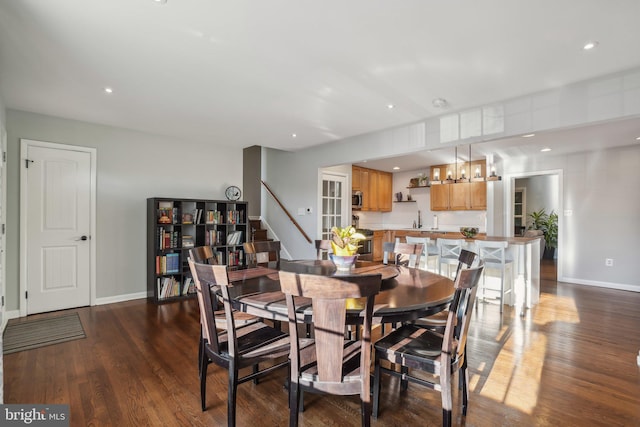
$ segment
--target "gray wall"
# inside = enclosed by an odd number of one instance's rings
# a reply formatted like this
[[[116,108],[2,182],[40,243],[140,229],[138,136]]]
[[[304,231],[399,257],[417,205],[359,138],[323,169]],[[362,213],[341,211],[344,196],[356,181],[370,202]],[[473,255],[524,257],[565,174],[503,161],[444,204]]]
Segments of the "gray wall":
[[[96,298],[124,297],[146,291],[146,198],[155,196],[224,199],[224,189],[231,184],[242,186],[242,149],[224,147],[213,143],[208,147],[192,142],[123,129],[17,111],[7,110],[8,143],[8,180],[7,289],[8,310],[18,310],[19,272],[19,155],[21,138],[97,148],[97,274]]]
[[[504,165],[506,174],[518,174],[524,171],[529,172],[556,170],[563,170],[561,206],[555,211],[559,213],[559,238],[558,256],[562,263],[558,271],[560,280],[576,283],[618,287],[640,291],[640,265],[637,261],[637,239],[640,234],[640,175],[628,172],[635,170],[640,163],[640,143],[625,147],[560,156],[540,156],[526,158],[521,162]],[[614,267],[605,267],[605,258],[614,258]],[[505,212],[504,206],[494,205],[494,210]]]

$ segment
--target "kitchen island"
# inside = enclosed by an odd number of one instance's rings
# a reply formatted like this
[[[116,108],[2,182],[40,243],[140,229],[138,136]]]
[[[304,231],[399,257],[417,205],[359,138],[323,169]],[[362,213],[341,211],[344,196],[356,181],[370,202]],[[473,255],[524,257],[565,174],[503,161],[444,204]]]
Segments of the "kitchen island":
[[[438,238],[455,239],[464,239],[466,249],[476,252],[474,241],[478,240],[497,241],[504,241],[508,242],[507,251],[507,258],[513,260],[512,275],[509,285],[513,287],[513,292],[509,293],[509,298],[505,299],[504,303],[513,306],[520,307],[522,314],[525,308],[530,308],[538,303],[540,295],[540,276],[541,242],[542,236],[532,237],[515,237],[487,236],[481,233],[472,239],[465,238],[461,233],[453,231],[445,231],[426,229],[400,229],[396,230],[385,230],[385,240],[393,241],[397,238],[404,242],[406,236],[427,237],[436,243]]]

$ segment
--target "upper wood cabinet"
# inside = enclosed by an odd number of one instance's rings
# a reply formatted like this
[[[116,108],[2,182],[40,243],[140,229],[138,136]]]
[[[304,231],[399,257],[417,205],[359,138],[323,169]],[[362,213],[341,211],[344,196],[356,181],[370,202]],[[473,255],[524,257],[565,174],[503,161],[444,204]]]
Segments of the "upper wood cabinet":
[[[464,163],[432,166],[430,175],[432,180],[435,180],[434,176],[439,175],[441,180],[446,180],[450,171],[452,180],[461,179],[463,175],[467,179],[471,178],[471,182],[464,182],[441,184],[431,184],[430,197],[431,210],[435,211],[440,210],[486,210],[487,206],[486,195],[486,181],[473,181],[474,178],[486,178],[486,168],[484,160],[480,160],[469,163]]]
[[[354,166],[352,168],[352,190],[355,191],[361,191],[361,168]]]
[[[392,173],[354,166],[352,168],[352,189],[362,191],[363,197],[362,211],[376,211],[389,212],[392,208]]]
[[[449,185],[443,184],[439,184],[437,185],[431,185],[430,190],[430,200],[431,210],[434,211],[449,210]]]

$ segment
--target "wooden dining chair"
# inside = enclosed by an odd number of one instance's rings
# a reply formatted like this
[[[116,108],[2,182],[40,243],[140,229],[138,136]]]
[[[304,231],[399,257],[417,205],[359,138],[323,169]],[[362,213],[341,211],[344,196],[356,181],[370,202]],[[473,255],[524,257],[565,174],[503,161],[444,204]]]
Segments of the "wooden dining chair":
[[[406,390],[410,381],[441,392],[443,416],[443,426],[450,426],[452,422],[452,395],[451,378],[457,371],[461,378],[462,388],[462,414],[466,415],[469,394],[468,389],[468,375],[465,360],[466,354],[465,350],[468,330],[478,282],[484,268],[480,260],[478,266],[460,270],[455,282],[455,292],[449,311],[444,333],[440,333],[411,324],[404,325],[390,333],[374,344],[375,354],[373,412],[374,417],[378,417],[381,386],[381,374],[385,372],[401,378],[400,385],[402,390]],[[401,367],[400,372],[382,366],[382,360]],[[427,372],[431,376],[415,375],[415,370]]]
[[[328,254],[332,253],[331,240],[315,240],[315,246],[317,253],[317,259],[320,260],[328,259]]]
[[[244,251],[247,258],[247,265],[250,267],[264,266],[269,268],[280,269],[280,261],[281,241],[256,241],[254,242],[245,242],[243,245]]]
[[[200,246],[189,249],[189,258],[195,262],[204,264],[217,265],[217,259],[214,254],[212,247],[208,246]],[[227,329],[227,323],[224,309],[219,309],[219,302],[216,296],[219,286],[213,284],[210,288],[210,295],[215,318],[215,324],[217,329]],[[237,327],[251,323],[257,322],[260,318],[241,311],[233,310],[234,323]],[[199,346],[198,360],[199,372],[201,372],[205,363],[210,363],[206,358],[204,332],[204,325],[201,320],[201,332]]]
[[[383,263],[387,264],[392,258],[395,265],[404,265],[413,268],[417,268],[420,264],[421,257],[424,250],[424,247],[422,243],[404,243],[398,242],[394,243],[390,242],[385,242],[383,245]]]
[[[200,372],[200,390],[202,411],[206,410],[206,386],[207,368],[210,362],[228,370],[228,391],[227,414],[229,426],[235,426],[237,385],[247,381],[254,380],[275,370],[288,365],[288,358],[290,347],[289,340],[286,334],[261,322],[256,322],[240,326],[235,324],[228,287],[227,266],[197,263],[189,258],[188,262],[196,288],[201,319],[203,325],[205,361]],[[217,328],[209,291],[212,285],[220,286],[227,325],[226,331]],[[245,367],[253,367],[252,372],[242,376],[238,372]],[[259,363],[268,362],[261,370]]]
[[[289,334],[291,343],[289,403],[290,417],[290,426],[297,426],[299,409],[303,406],[303,392],[307,391],[341,395],[360,395],[361,403],[361,420],[363,426],[369,426],[371,413],[370,380],[371,348],[371,328],[374,299],[381,287],[381,274],[344,277],[344,281],[335,277],[292,273],[280,271],[280,286],[286,298],[289,322]],[[347,298],[366,298],[361,316],[363,325],[360,340],[353,341],[345,339],[346,311],[346,302]],[[310,298],[312,302],[315,337],[312,345],[299,336],[297,325],[304,319],[297,318],[294,299],[299,297]]]
[[[435,263],[434,272],[437,271],[438,266],[439,250],[436,245],[432,243],[430,237],[423,237],[405,236],[406,243],[413,244],[423,243],[424,247],[422,255],[422,259],[424,260],[424,269],[429,271],[429,258],[435,258]],[[419,264],[418,268],[421,268]]]

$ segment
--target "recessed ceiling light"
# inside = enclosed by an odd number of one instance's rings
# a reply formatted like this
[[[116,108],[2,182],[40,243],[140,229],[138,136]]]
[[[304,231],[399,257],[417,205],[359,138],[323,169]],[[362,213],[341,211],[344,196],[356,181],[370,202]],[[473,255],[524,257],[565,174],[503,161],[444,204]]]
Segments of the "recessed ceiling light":
[[[113,93],[113,89],[110,87],[105,87],[104,90],[104,92],[109,94]]]
[[[535,136],[535,133],[530,133],[532,134],[527,134],[521,136],[524,138],[529,138]]]
[[[296,138],[297,136],[297,134],[296,133],[292,133],[291,136],[292,138]]]
[[[583,47],[584,50],[591,50],[597,47],[599,43],[596,41],[588,41]]]
[[[152,0],[155,2],[159,4],[166,4],[167,2],[167,0]]]
[[[637,139],[636,140],[640,141],[640,136],[635,138]]]
[[[434,98],[432,102],[433,107],[438,108],[443,108],[447,107],[448,103],[445,99],[441,98]]]
[[[396,106],[393,104],[388,104],[387,107],[388,109],[392,109]]]
[[[395,167],[394,165],[393,170],[400,170],[400,167],[396,166]]]
[[[543,152],[547,152],[551,151],[551,148],[546,147],[544,148],[543,148],[539,151]]]

